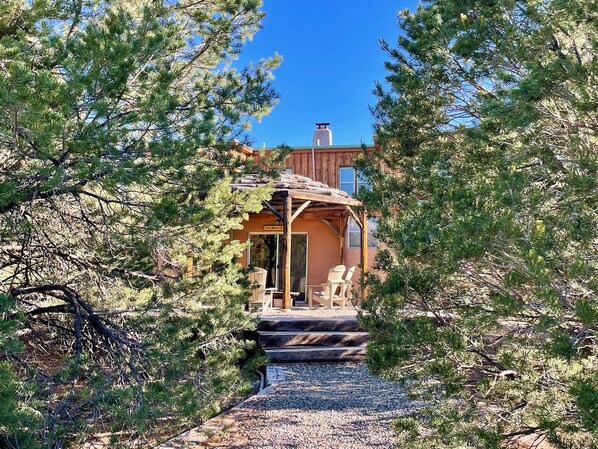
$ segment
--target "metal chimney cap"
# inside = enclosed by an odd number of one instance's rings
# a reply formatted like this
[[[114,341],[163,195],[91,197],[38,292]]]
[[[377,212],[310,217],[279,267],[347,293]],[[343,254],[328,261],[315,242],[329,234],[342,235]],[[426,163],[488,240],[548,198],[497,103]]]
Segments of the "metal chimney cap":
[[[321,122],[319,123],[315,123],[315,124],[317,127],[317,129],[327,129],[327,127],[331,124],[327,122]]]

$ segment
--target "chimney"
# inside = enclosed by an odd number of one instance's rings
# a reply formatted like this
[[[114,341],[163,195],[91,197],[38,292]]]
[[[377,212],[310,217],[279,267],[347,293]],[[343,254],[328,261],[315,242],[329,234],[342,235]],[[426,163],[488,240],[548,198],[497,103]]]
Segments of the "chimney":
[[[328,146],[333,144],[332,139],[332,131],[328,127],[331,123],[316,123],[316,128],[313,133],[312,138],[312,146]]]

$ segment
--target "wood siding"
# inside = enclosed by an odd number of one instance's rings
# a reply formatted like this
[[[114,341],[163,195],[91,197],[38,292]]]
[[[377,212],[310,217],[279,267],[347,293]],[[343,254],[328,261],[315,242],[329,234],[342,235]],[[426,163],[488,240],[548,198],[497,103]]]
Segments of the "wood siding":
[[[353,167],[353,160],[361,154],[363,150],[359,147],[333,148],[321,148],[316,147],[314,150],[315,166],[315,177],[312,171],[312,153],[311,149],[296,149],[291,152],[285,161],[283,168],[291,168],[294,174],[305,176],[328,185],[334,188],[339,188],[339,167]],[[260,158],[259,153],[255,152],[253,157],[259,162]],[[370,152],[376,149],[372,146],[368,146],[366,151]]]

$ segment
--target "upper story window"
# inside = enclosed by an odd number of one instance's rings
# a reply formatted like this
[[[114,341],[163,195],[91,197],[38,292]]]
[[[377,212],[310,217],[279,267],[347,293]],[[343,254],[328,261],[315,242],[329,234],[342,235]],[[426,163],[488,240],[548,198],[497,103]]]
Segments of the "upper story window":
[[[339,188],[352,196],[363,188],[369,189],[370,185],[364,177],[360,175],[358,171],[353,167],[339,167]],[[361,243],[361,229],[353,219],[349,219],[347,231],[348,241],[348,247],[360,247]],[[375,218],[368,218],[368,247],[378,247],[378,241],[373,235],[377,228],[377,222]]]
[[[352,196],[360,191],[361,187],[369,189],[369,184],[365,178],[353,167],[339,167],[339,188],[347,193]]]

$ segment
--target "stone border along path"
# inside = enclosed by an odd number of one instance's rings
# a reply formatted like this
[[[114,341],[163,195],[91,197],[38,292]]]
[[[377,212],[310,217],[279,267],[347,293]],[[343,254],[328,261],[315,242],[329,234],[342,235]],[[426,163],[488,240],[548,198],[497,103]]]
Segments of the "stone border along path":
[[[202,427],[193,430],[160,447],[162,449],[202,449],[206,448],[249,449],[332,449],[395,448],[391,424],[392,419],[418,405],[409,401],[395,383],[382,380],[369,374],[364,364],[281,364],[268,366],[269,387],[225,413],[205,423]]]

